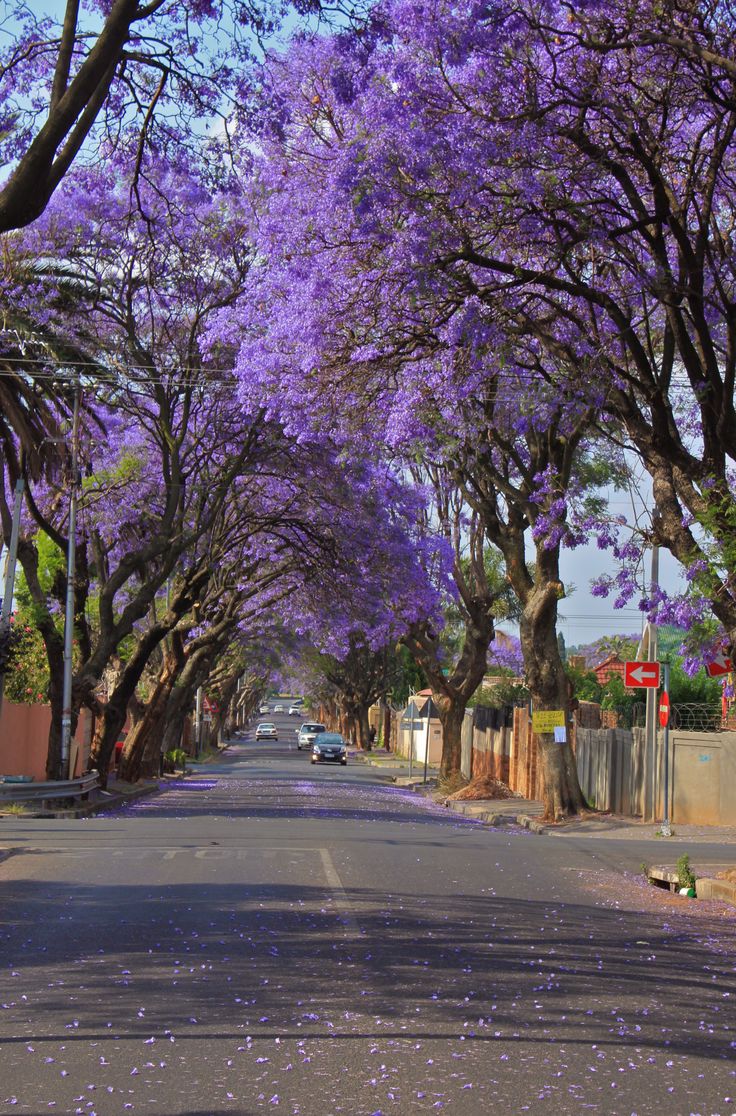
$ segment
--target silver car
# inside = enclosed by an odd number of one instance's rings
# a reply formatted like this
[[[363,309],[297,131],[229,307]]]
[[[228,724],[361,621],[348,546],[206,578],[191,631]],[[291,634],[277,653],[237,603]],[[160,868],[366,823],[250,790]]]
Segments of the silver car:
[[[269,722],[261,722],[256,729],[256,741],[264,739],[278,740],[277,730],[274,724]]]
[[[326,731],[325,725],[314,722],[304,722],[299,730],[298,735],[297,749],[300,750],[304,749],[311,750],[315,736],[319,733]]]

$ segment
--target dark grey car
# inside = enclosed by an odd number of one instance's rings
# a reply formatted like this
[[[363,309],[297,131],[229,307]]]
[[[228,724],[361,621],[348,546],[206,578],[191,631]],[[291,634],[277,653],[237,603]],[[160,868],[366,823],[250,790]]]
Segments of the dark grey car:
[[[336,762],[347,765],[347,745],[340,733],[321,732],[316,735],[312,747],[312,755],[311,760],[313,764],[319,762]]]

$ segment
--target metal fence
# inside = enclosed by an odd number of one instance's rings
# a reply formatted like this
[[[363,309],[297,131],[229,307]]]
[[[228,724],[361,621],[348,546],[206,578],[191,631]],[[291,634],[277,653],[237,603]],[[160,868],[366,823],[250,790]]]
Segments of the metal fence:
[[[672,706],[671,710],[670,725],[672,729],[699,732],[709,732],[720,731],[723,727],[723,717],[720,703],[716,704],[696,703],[686,703]]]
[[[697,732],[717,732],[725,729],[720,703],[685,703],[670,706],[670,729],[675,730]],[[645,702],[630,703],[626,702],[614,707],[610,712],[614,713],[616,727],[631,729],[645,726]]]

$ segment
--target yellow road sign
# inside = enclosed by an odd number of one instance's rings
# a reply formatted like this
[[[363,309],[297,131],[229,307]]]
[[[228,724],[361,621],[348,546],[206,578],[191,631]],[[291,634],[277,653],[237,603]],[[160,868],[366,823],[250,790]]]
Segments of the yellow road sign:
[[[552,733],[556,727],[565,726],[565,714],[564,710],[543,710],[541,711],[534,711],[532,715],[532,728],[535,733]]]

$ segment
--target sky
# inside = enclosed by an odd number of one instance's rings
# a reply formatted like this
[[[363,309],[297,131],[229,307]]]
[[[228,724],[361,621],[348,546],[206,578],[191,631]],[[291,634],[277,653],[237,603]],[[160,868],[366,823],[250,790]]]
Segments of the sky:
[[[613,594],[608,598],[593,597],[590,591],[590,580],[602,573],[613,573],[613,566],[610,557],[594,544],[563,552],[561,565],[562,579],[568,589],[576,587],[560,604],[558,628],[562,633],[568,647],[590,643],[600,636],[610,634],[627,635],[641,632],[643,615],[634,602],[626,608],[619,610],[613,609]],[[668,552],[660,550],[660,570],[659,583],[666,591],[675,592],[683,583],[681,568]],[[648,577],[651,555],[647,555],[646,564]]]
[[[571,550],[563,550],[561,556],[561,576],[569,594],[559,605],[559,626],[568,647],[593,642],[598,636],[612,634],[625,635],[641,632],[644,618],[635,601],[623,609],[614,609],[615,592],[607,598],[593,597],[590,583],[602,574],[614,574],[617,568],[609,552],[601,550],[594,543]],[[645,526],[651,522],[652,494],[650,478],[636,458],[631,455],[628,460],[632,478],[628,490],[610,490],[606,493],[610,515],[624,517],[627,523]],[[684,590],[685,581],[681,566],[668,552],[660,549],[659,562],[659,584],[666,592],[675,593]],[[643,588],[649,585],[651,562],[651,550],[646,553]]]

